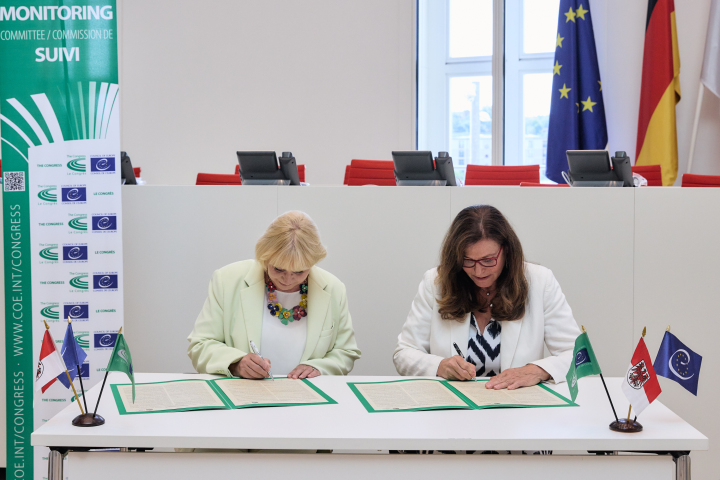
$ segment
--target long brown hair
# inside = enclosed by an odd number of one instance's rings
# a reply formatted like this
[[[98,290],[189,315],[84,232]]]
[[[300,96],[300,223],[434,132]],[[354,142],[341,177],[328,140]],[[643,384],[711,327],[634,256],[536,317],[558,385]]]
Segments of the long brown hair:
[[[477,205],[467,207],[457,214],[444,239],[436,282],[440,288],[439,312],[442,319],[462,321],[469,312],[477,310],[484,312],[490,307],[494,320],[517,320],[524,316],[528,293],[528,285],[524,271],[524,257],[521,244],[516,234],[507,220],[497,208],[487,205]],[[492,306],[478,295],[479,289],[463,269],[462,265],[467,248],[483,239],[493,240],[501,246],[505,259],[503,270],[496,281],[496,293],[492,301]]]

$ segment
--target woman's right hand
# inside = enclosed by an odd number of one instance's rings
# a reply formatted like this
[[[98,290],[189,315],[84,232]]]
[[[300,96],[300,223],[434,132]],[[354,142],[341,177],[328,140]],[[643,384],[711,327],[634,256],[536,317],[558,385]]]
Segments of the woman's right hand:
[[[267,359],[261,357],[253,353],[250,353],[242,357],[240,361],[230,365],[230,372],[235,376],[250,379],[261,379],[270,377],[268,372],[271,370],[271,362]]]
[[[437,371],[437,376],[450,380],[472,380],[476,374],[475,366],[468,362],[458,355],[452,356],[441,361]]]

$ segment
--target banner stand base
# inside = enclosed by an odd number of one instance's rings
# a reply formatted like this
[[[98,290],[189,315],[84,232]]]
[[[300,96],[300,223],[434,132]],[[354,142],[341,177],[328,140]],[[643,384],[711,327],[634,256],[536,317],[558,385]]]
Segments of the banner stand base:
[[[73,426],[82,427],[89,427],[100,426],[104,424],[105,422],[104,418],[99,415],[95,415],[88,413],[83,415],[79,415],[73,419],[72,424]]]
[[[640,423],[634,420],[626,419],[620,419],[620,420],[612,422],[609,426],[610,429],[617,432],[629,433],[633,433],[642,431],[643,427]]]

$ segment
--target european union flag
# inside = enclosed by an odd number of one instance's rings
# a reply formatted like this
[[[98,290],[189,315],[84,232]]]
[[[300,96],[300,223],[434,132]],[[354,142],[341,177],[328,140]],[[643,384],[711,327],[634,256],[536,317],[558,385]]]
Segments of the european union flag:
[[[78,373],[77,368],[78,365],[82,365],[87,356],[83,349],[79,346],[75,340],[71,323],[68,323],[61,350],[61,355],[65,363],[66,367],[71,379],[74,380]],[[70,388],[70,382],[66,374],[64,372],[56,378],[67,388]]]
[[[546,177],[558,183],[566,183],[560,172],[568,170],[566,150],[582,150],[605,149],[608,141],[601,82],[594,39],[594,35],[588,0],[561,0],[557,33],[550,116],[549,121]]]
[[[698,379],[701,367],[702,357],[691,350],[687,347],[674,335],[666,331],[662,342],[653,366],[657,374],[675,381],[697,396]]]

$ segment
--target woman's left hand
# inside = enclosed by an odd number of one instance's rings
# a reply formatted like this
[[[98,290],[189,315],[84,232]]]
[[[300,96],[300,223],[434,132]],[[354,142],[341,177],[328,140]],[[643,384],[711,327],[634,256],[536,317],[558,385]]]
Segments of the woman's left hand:
[[[320,371],[308,365],[300,364],[291,371],[287,376],[287,378],[298,379],[309,378],[313,378],[318,376],[321,374]]]
[[[521,387],[532,386],[549,379],[550,375],[542,368],[534,364],[529,364],[523,367],[508,369],[493,377],[486,383],[486,388],[491,389],[504,389],[513,390]]]

